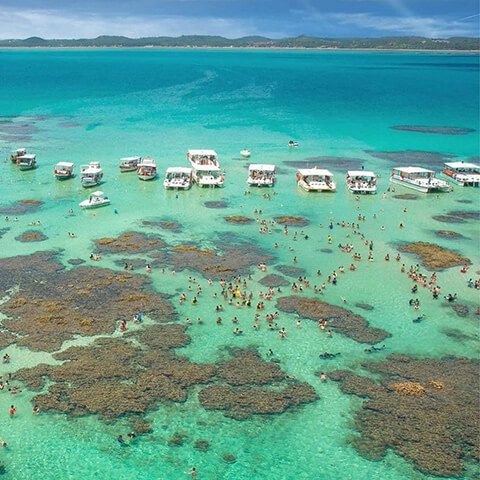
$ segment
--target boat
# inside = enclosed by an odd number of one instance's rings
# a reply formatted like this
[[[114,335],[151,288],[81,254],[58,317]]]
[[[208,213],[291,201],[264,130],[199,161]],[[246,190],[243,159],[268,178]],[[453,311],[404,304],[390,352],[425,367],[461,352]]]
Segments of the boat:
[[[192,176],[192,168],[186,167],[169,167],[166,171],[164,182],[165,189],[181,189],[185,190],[190,188],[191,184]]]
[[[80,166],[80,179],[83,187],[87,188],[95,186],[102,182],[103,175],[103,171],[101,167],[99,162],[90,162],[89,164]]]
[[[137,172],[138,178],[145,181],[154,179],[157,175],[157,167],[155,162],[151,157],[146,157],[141,160],[137,167]]]
[[[70,162],[60,162],[55,165],[54,170],[54,175],[57,179],[62,180],[68,179],[73,177],[74,175],[73,171],[74,165],[74,163]]]
[[[10,159],[13,163],[17,163],[18,158],[27,154],[27,149],[25,148],[18,148],[12,152],[10,156]]]
[[[130,157],[125,157],[120,159],[119,167],[121,172],[121,173],[128,172],[136,171],[138,166],[138,165],[141,161],[142,160],[140,156],[132,156]]]
[[[447,182],[435,177],[435,172],[421,167],[411,166],[405,167],[396,167],[391,171],[390,182],[397,184],[399,184],[423,193],[438,192],[444,192],[449,191],[449,186]]]
[[[250,150],[246,149],[244,149],[240,151],[240,155],[245,158],[249,158],[251,155],[251,154]]]
[[[298,141],[290,140],[289,139],[288,146],[291,147],[297,147],[299,146],[299,142]]]
[[[457,162],[453,162],[445,163],[445,167],[442,171],[443,175],[447,176],[449,178],[454,182],[459,185],[464,186],[469,186],[480,187],[480,166],[476,164],[459,161]]]
[[[16,162],[20,170],[24,171],[25,170],[30,170],[36,168],[36,155],[34,154],[26,154],[18,157]]]
[[[349,191],[356,194],[375,194],[377,189],[377,177],[375,173],[371,171],[359,170],[361,171],[348,171],[346,177],[346,184]]]
[[[272,164],[249,164],[247,184],[251,186],[265,186],[272,187],[275,182],[275,173],[276,167]]]
[[[86,209],[90,209],[102,207],[110,204],[109,198],[101,191],[96,191],[90,194],[89,198],[79,203],[80,208]]]
[[[220,169],[219,163],[217,159],[217,154],[214,150],[202,149],[192,149],[187,151],[187,159],[189,160],[192,167],[192,178],[200,187],[219,187],[224,185],[224,176]]]
[[[316,168],[304,169],[299,169],[296,174],[297,184],[303,189],[308,192],[315,191],[334,191],[336,188],[336,184],[333,180],[333,174],[329,170]]]

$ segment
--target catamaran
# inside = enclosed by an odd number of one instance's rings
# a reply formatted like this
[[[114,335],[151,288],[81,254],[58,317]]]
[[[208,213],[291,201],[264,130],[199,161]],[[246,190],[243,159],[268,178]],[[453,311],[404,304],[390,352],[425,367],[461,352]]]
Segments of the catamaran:
[[[459,185],[464,186],[469,186],[480,187],[480,166],[476,164],[459,161],[460,162],[453,162],[445,163],[445,167],[441,172],[448,177],[454,182]]]
[[[436,192],[440,191],[444,192],[449,191],[449,186],[447,182],[436,178],[434,170],[429,170],[421,167],[411,166],[405,167],[396,167],[391,171],[390,182],[397,184],[425,193]]]
[[[105,206],[110,204],[110,200],[103,192],[99,191],[94,191],[89,197],[89,198],[79,203],[80,208],[87,209],[91,209],[100,207]]]
[[[71,178],[74,176],[73,170],[74,168],[74,163],[70,162],[60,162],[55,165],[54,170],[54,176],[59,180],[63,180]]]
[[[20,170],[30,170],[36,168],[36,155],[34,154],[25,154],[23,155],[18,157],[16,161],[17,164]]]
[[[157,167],[155,162],[152,158],[146,157],[141,160],[137,167],[137,174],[139,179],[144,180],[151,180],[157,177]]]
[[[89,164],[80,166],[80,179],[83,187],[87,188],[95,186],[102,182],[103,175],[103,171],[101,167],[99,162],[90,162]]]
[[[167,189],[181,189],[185,190],[190,188],[191,184],[192,176],[192,168],[184,167],[169,167],[166,171],[164,182],[164,187]]]
[[[23,156],[27,154],[27,149],[25,148],[18,148],[12,152],[10,156],[10,160],[14,163],[17,163],[19,157]]]
[[[336,188],[336,184],[333,180],[333,174],[328,170],[322,169],[316,168],[304,169],[299,169],[296,174],[297,184],[303,189],[308,192],[315,191],[334,191]]]
[[[192,167],[192,178],[200,187],[219,187],[224,185],[224,176],[220,169],[215,150],[197,149],[192,149],[187,151],[187,157]]]
[[[346,177],[346,184],[349,191],[356,194],[375,194],[377,189],[377,177],[375,173],[371,171],[359,170],[361,171],[348,171]]]
[[[248,177],[247,181],[248,185],[253,186],[265,186],[272,187],[275,182],[275,171],[276,167],[272,164],[250,164],[248,171]]]
[[[129,157],[124,157],[120,159],[119,167],[121,172],[121,173],[128,172],[136,171],[139,163],[141,162],[141,157],[139,156],[133,156]]]

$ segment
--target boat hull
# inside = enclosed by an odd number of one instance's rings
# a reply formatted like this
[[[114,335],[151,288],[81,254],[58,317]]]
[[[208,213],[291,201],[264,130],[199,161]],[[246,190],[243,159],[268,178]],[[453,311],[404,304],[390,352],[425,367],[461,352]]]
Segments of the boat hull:
[[[369,188],[365,188],[357,187],[347,184],[347,187],[350,192],[354,194],[376,194],[376,191],[377,193],[376,187]]]
[[[430,186],[426,186],[420,185],[400,179],[394,177],[390,177],[390,182],[396,184],[401,185],[407,188],[409,188],[422,193],[448,192],[449,190],[448,185],[444,186],[436,186],[434,185]]]
[[[178,185],[174,184],[164,183],[164,188],[168,190],[187,190],[189,189],[191,185],[190,184],[184,185]]]
[[[137,168],[135,167],[119,167],[121,173],[133,172],[137,170]]]
[[[480,177],[477,181],[477,179],[473,180],[464,180],[461,178],[456,177],[458,176],[452,176],[444,172],[442,172],[442,176],[456,184],[460,186],[465,186],[480,187]]]
[[[300,181],[296,184],[305,191],[310,193],[311,192],[334,192],[336,188],[336,185],[332,185],[331,187],[325,186],[314,186],[310,185],[303,181]]]
[[[70,179],[74,177],[74,175],[72,174],[54,174],[55,178],[58,180],[62,181]]]
[[[27,166],[19,165],[19,170],[24,171],[32,170],[36,168],[36,166],[35,165],[31,166]]]
[[[110,205],[110,201],[105,201],[105,202],[93,204],[88,203],[84,203],[82,202],[79,204],[80,208],[85,209],[94,209],[109,205]]]
[[[250,186],[257,187],[273,187],[275,182],[274,181],[270,182],[260,182],[253,180],[249,180],[251,179],[247,180],[247,184]]]
[[[154,180],[156,177],[156,175],[138,175],[138,178],[143,181],[145,181]]]

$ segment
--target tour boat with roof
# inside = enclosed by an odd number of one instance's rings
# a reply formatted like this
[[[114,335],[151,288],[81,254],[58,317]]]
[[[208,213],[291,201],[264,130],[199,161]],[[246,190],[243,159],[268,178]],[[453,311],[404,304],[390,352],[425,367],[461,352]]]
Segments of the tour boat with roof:
[[[124,157],[120,159],[119,167],[121,172],[121,173],[128,172],[136,171],[138,166],[141,161],[141,157],[139,156],[132,156],[128,157]]]
[[[371,171],[360,170],[358,171],[348,171],[346,177],[346,184],[349,191],[356,194],[375,194],[377,189],[377,175]]]
[[[36,155],[34,154],[26,154],[18,157],[16,162],[20,170],[28,170],[35,169],[37,165],[36,164]]]
[[[101,167],[99,162],[95,161],[80,166],[80,179],[83,187],[87,188],[92,187],[97,185],[102,182],[103,176],[103,171]]]
[[[80,208],[86,209],[90,209],[102,207],[110,204],[109,198],[101,191],[96,191],[90,194],[89,198],[79,203]]]
[[[217,158],[217,154],[214,150],[202,149],[190,149],[187,153],[187,159],[189,160],[192,167],[192,178],[200,187],[221,187],[224,183],[224,176],[221,170]]]
[[[480,166],[476,164],[460,161],[456,162],[451,162],[445,163],[445,167],[442,171],[443,174],[449,178],[454,182],[459,185],[464,186],[469,186],[480,187]]]
[[[276,167],[272,164],[249,164],[247,184],[251,186],[265,186],[270,187],[274,186],[275,180],[275,173]]]
[[[241,156],[245,158],[249,158],[251,155],[251,154],[250,150],[249,150],[245,148],[240,151]]]
[[[405,167],[396,167],[391,171],[390,182],[397,184],[399,184],[423,193],[438,192],[444,192],[449,191],[449,186],[446,181],[436,178],[434,171],[420,167],[412,166]]]
[[[336,184],[333,179],[333,174],[328,170],[315,167],[314,168],[300,169],[297,171],[296,176],[298,186],[308,192],[317,191],[315,192],[326,191],[334,191],[336,188]]]
[[[141,160],[137,167],[137,172],[138,178],[145,181],[154,179],[157,175],[157,167],[155,162],[152,158],[146,157]]]
[[[11,152],[10,159],[12,162],[13,163],[17,163],[18,159],[23,156],[27,154],[27,149],[22,147],[23,148],[18,148]]]
[[[164,182],[165,189],[180,189],[184,190],[189,189],[191,185],[192,175],[192,168],[186,167],[169,167],[166,171]]]
[[[74,163],[70,162],[59,162],[55,165],[54,170],[54,176],[59,180],[63,180],[71,178],[75,175],[73,171],[74,167]]]

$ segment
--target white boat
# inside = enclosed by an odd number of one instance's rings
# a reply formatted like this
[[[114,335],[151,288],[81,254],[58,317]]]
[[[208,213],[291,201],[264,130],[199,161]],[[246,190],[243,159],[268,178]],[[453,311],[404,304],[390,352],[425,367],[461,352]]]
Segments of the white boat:
[[[249,164],[247,184],[251,186],[266,186],[270,187],[274,186],[275,180],[275,173],[276,167],[272,164]]]
[[[26,154],[18,157],[16,162],[20,170],[30,170],[36,168],[36,155],[34,154]]]
[[[187,159],[189,160],[192,167],[192,178],[201,187],[218,187],[223,186],[224,180],[224,176],[220,169],[219,163],[217,159],[217,154],[214,150],[202,149],[192,149],[187,151]]]
[[[86,209],[90,209],[102,207],[110,204],[110,200],[103,192],[99,191],[94,191],[89,197],[89,198],[79,203],[80,208]]]
[[[334,191],[336,188],[336,184],[333,180],[333,174],[329,171],[325,169],[321,169],[314,167],[316,168],[304,169],[299,169],[296,174],[296,177],[298,186],[308,192],[315,191]]]
[[[421,167],[411,166],[405,167],[396,167],[391,171],[390,182],[397,184],[425,193],[443,191],[441,192],[449,191],[449,186],[447,182],[436,178],[435,176],[435,172]]]
[[[139,163],[141,162],[141,157],[139,156],[132,156],[130,157],[124,157],[120,159],[119,168],[122,173],[127,172],[136,171]]]
[[[73,171],[74,167],[74,163],[70,162],[60,162],[55,165],[54,170],[54,175],[57,179],[62,180],[68,179],[73,177],[74,175]]]
[[[144,180],[150,180],[154,179],[157,175],[157,168],[156,164],[154,160],[148,157],[141,160],[137,167],[137,174],[139,179]]]
[[[10,160],[14,163],[17,163],[19,157],[23,156],[27,154],[27,149],[25,148],[18,148],[12,152],[10,156]]]
[[[245,158],[249,158],[251,155],[251,154],[250,150],[246,149],[244,149],[240,151],[240,155]]]
[[[164,187],[167,189],[181,189],[185,190],[190,188],[191,184],[192,176],[192,168],[184,167],[169,167],[166,171],[164,182]]]
[[[298,141],[290,140],[289,139],[288,146],[291,147],[297,147],[299,146],[299,142]]]
[[[377,190],[377,177],[375,173],[371,171],[359,170],[361,171],[348,171],[346,177],[346,184],[349,191],[356,194],[375,194]]]
[[[80,166],[80,179],[83,187],[87,188],[95,186],[102,182],[103,175],[103,171],[101,167],[99,162],[90,162],[89,164]]]
[[[480,166],[476,164],[459,161],[460,162],[453,162],[445,163],[445,167],[441,172],[457,184],[463,186],[469,186],[480,187]]]

